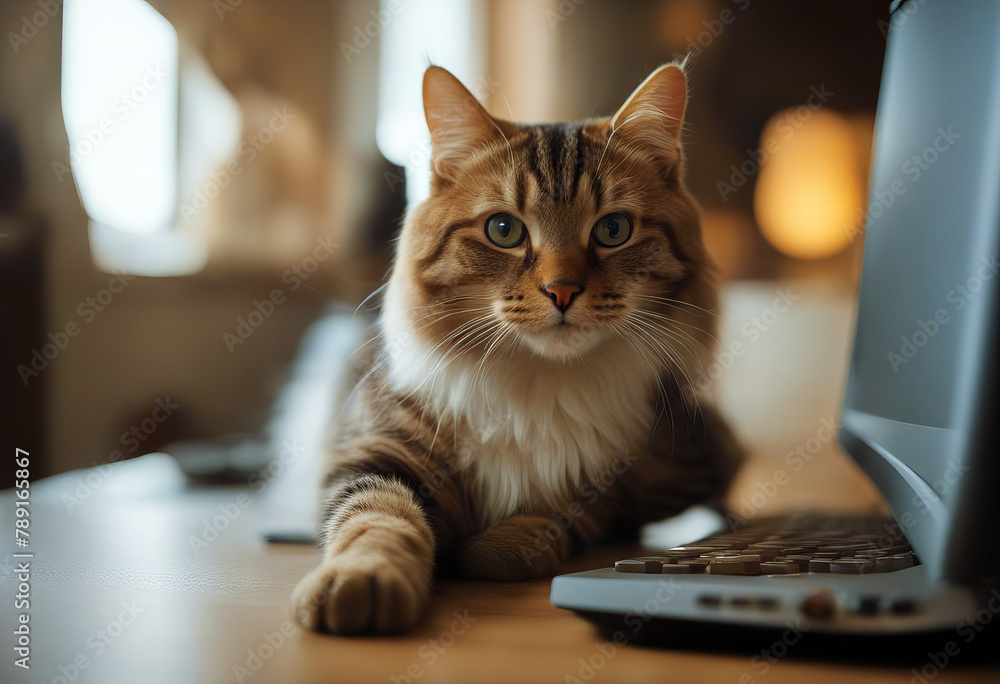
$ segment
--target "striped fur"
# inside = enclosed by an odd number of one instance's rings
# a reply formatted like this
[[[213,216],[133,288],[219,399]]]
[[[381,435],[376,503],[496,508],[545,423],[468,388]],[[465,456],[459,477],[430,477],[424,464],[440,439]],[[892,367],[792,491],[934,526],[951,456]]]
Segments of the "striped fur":
[[[424,78],[425,107],[434,147],[432,197],[408,213],[375,331],[357,358],[353,392],[334,433],[323,484],[322,564],[296,588],[293,613],[307,627],[339,633],[399,631],[414,623],[428,597],[432,571],[495,579],[519,579],[548,575],[579,546],[637,531],[637,526],[721,495],[735,471],[740,450],[716,410],[686,390],[691,373],[710,360],[718,310],[713,271],[702,242],[696,205],[684,187],[680,129],[686,99],[684,74],[676,65],[655,71],[613,117],[574,124],[521,126],[492,118],[450,74],[433,66]],[[484,223],[496,212],[510,212],[525,222],[528,236],[520,246],[503,250],[485,238]],[[590,231],[597,220],[610,212],[625,213],[633,223],[632,239],[613,249],[595,244]],[[564,282],[582,288],[563,311],[543,287]]]

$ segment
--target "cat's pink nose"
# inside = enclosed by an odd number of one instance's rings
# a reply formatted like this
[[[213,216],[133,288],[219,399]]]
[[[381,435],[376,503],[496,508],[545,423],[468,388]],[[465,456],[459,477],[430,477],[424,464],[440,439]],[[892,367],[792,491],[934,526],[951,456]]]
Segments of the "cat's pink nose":
[[[547,284],[542,286],[542,290],[551,298],[558,309],[563,312],[567,311],[575,296],[583,290],[582,286],[575,283],[558,282]]]

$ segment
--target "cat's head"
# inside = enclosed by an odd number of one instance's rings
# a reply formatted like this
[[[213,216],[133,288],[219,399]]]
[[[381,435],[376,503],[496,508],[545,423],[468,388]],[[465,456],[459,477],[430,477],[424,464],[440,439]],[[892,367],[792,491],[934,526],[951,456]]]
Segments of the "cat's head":
[[[616,352],[644,356],[660,367],[702,355],[711,344],[716,304],[712,268],[703,246],[697,209],[683,182],[683,158],[680,139],[687,94],[685,74],[678,65],[664,65],[651,74],[612,117],[571,124],[522,125],[491,117],[453,75],[437,66],[427,69],[423,85],[424,107],[432,138],[432,190],[429,198],[409,212],[399,241],[389,293],[395,316],[402,317],[417,342],[448,352],[479,358],[488,353],[563,361],[580,358],[617,344]]]

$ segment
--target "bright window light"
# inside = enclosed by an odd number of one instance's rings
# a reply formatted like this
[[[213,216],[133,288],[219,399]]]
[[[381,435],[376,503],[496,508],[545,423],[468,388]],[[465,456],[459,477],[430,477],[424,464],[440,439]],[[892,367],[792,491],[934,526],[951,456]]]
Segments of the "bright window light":
[[[70,148],[70,163],[84,208],[93,221],[122,231],[144,234],[167,230],[173,222],[177,204],[178,56],[178,37],[170,23],[143,0],[64,0],[62,72],[62,107]]]
[[[408,203],[412,205],[428,197],[430,182],[430,138],[423,113],[422,96],[422,79],[424,70],[431,64],[439,65],[449,70],[479,96],[476,79],[482,78],[482,67],[485,56],[485,40],[480,7],[471,0],[381,0],[381,15],[387,19],[381,29],[379,99],[376,137],[379,149],[388,160],[406,170]]]

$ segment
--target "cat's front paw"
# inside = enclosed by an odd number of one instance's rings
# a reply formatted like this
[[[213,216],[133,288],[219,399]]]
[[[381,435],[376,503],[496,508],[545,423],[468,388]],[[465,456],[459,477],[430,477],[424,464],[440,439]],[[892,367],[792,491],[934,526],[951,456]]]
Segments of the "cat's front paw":
[[[420,617],[427,603],[429,592],[429,573],[407,571],[385,556],[349,553],[322,561],[321,565],[300,581],[292,596],[292,611],[295,618],[303,627],[315,631],[339,634],[377,633],[384,634],[401,632],[411,627]]]
[[[456,560],[459,571],[465,576],[479,579],[509,581],[532,579],[548,576],[555,573],[559,565],[569,554],[568,533],[548,518],[540,516],[516,516],[498,522],[480,533],[469,538],[457,549]]]

